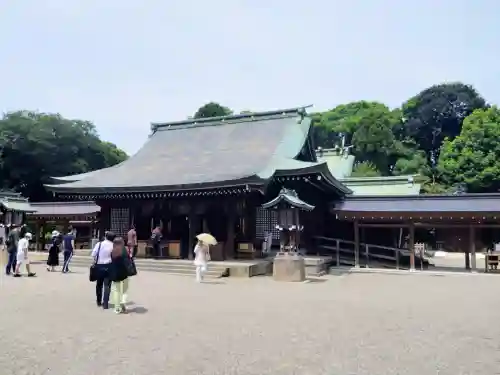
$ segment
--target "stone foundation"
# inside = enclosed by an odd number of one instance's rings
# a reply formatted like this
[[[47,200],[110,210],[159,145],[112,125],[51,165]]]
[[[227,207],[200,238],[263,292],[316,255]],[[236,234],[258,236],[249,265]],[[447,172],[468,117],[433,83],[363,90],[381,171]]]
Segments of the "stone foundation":
[[[274,259],[273,270],[273,277],[275,281],[297,282],[301,282],[305,281],[305,262],[303,257],[295,253],[294,254],[284,253],[278,253]]]

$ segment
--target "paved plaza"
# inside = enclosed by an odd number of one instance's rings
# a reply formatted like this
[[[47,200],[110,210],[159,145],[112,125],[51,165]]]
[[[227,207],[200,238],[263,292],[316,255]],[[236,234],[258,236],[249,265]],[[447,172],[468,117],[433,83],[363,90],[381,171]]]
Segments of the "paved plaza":
[[[204,374],[343,375],[352,374],[387,375],[467,374],[488,375],[498,373],[500,360],[500,310],[499,277],[487,275],[452,275],[443,277],[424,275],[352,274],[324,277],[321,281],[297,284],[278,283],[267,277],[248,279],[223,279],[200,285],[190,278],[143,272],[131,280],[131,304],[127,315],[115,315],[112,310],[102,311],[94,305],[93,285],[87,281],[87,270],[81,268],[72,274],[47,273],[38,265],[39,277],[31,279],[0,278],[0,352],[1,374],[109,375]]]

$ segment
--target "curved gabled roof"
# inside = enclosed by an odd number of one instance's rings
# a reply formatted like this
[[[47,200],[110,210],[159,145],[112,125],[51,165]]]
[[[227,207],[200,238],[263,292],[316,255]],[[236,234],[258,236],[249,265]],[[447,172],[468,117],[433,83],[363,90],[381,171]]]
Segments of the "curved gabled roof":
[[[64,177],[72,182],[55,185],[46,185],[50,190],[58,192],[104,194],[109,193],[161,191],[242,185],[249,183],[262,183],[279,169],[309,169],[319,163],[302,162],[295,160],[303,148],[309,135],[310,121],[303,108],[223,117],[152,125],[153,133],[144,146],[132,157],[116,166],[80,175]],[[280,167],[289,164],[286,168]]]
[[[116,166],[111,166],[113,167],[104,168],[99,170],[78,174],[66,176],[56,177],[51,177],[51,179],[55,181],[53,182],[63,183],[79,181],[85,178],[90,176],[96,172],[109,169],[114,167]]]

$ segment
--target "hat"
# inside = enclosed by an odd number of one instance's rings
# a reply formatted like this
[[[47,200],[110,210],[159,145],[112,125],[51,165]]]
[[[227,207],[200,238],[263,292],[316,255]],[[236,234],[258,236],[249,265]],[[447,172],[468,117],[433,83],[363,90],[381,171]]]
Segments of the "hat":
[[[29,240],[33,239],[32,238],[32,234],[28,232],[26,232],[24,237]]]
[[[55,230],[53,231],[52,232],[52,237],[60,236],[59,235],[60,233],[56,230]]]

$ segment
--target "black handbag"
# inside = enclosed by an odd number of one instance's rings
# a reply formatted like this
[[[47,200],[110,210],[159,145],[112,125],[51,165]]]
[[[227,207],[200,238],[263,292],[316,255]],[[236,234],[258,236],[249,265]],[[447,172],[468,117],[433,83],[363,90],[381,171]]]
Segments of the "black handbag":
[[[99,269],[97,266],[97,264],[99,257],[100,250],[102,242],[100,242],[99,245],[95,261],[93,263],[90,267],[89,274],[89,280],[90,282],[94,282],[98,279],[99,273]]]
[[[129,256],[127,256],[125,261],[125,265],[127,270],[127,276],[129,277],[137,275],[137,269],[134,260]]]

